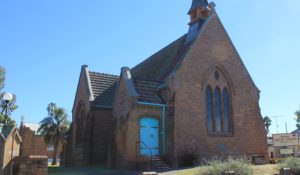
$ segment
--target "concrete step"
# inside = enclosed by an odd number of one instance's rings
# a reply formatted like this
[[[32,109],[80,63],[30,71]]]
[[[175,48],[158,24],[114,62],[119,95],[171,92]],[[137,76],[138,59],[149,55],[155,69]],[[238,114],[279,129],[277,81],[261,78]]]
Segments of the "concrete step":
[[[170,169],[170,167],[164,162],[166,161],[164,161],[159,157],[152,157],[152,166],[154,167],[151,167],[155,170],[161,171]]]

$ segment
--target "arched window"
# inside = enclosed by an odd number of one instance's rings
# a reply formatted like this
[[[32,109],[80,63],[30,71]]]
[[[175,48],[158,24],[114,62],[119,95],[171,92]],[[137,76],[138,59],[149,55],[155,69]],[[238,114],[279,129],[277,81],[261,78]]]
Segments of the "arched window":
[[[226,132],[230,132],[230,101],[228,92],[227,88],[224,88],[223,91],[223,102],[222,100],[223,104],[223,131]]]
[[[215,102],[214,108],[215,124],[216,128],[215,126],[215,131],[220,132],[222,131],[222,127],[221,110],[221,99],[220,88],[218,87],[216,87],[214,92]]]
[[[224,75],[217,69],[213,71],[212,72],[208,78],[205,91],[205,98],[207,125],[207,129],[210,134],[228,134],[232,133],[232,128],[233,126],[231,116],[231,103],[230,92],[228,86],[228,84]]]
[[[78,108],[77,110],[76,119],[76,144],[78,144],[82,143],[83,139],[84,124],[85,114],[85,110],[84,105],[85,104],[81,103]]]
[[[213,99],[212,90],[210,86],[208,85],[206,88],[206,107],[207,123],[207,127],[209,131],[213,131],[214,130],[213,121]]]

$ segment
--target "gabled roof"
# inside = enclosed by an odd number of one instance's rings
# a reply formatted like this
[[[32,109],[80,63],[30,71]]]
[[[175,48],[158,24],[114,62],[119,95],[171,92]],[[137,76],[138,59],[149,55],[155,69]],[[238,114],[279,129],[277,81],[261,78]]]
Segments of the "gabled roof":
[[[165,84],[163,82],[153,81],[143,80],[139,80],[135,79],[137,80],[133,80],[135,88],[139,96],[138,97],[138,101],[142,102],[157,103],[161,104],[164,103],[162,99],[159,95],[159,87]]]
[[[210,19],[210,16],[206,20],[200,19],[193,23],[190,28],[187,34],[184,35],[167,46],[148,58],[144,61],[133,68],[131,70],[132,75],[134,79],[139,79],[155,81],[165,81],[168,76],[178,67],[188,51],[204,27]]]
[[[188,50],[189,46],[185,45],[184,44],[186,39],[186,35],[184,35],[164,48],[153,55],[144,61],[133,68],[131,70],[132,75],[134,79],[140,79],[156,81],[164,81],[165,79],[174,68],[179,60],[183,57],[187,50]]]
[[[115,94],[117,87],[119,79],[119,76],[112,75],[108,74],[100,73],[89,71],[89,76],[95,104],[96,107],[112,108],[112,105]]]
[[[10,134],[14,131],[17,132],[15,133],[20,142],[22,142],[21,136],[20,135],[16,127],[9,125],[0,124],[0,138],[4,141],[2,142],[6,142],[7,139]]]
[[[5,141],[9,135],[14,128],[14,127],[6,125],[0,124],[0,134],[3,138]]]
[[[291,133],[293,134],[298,134],[299,138],[300,136],[300,128],[296,129],[296,130]]]

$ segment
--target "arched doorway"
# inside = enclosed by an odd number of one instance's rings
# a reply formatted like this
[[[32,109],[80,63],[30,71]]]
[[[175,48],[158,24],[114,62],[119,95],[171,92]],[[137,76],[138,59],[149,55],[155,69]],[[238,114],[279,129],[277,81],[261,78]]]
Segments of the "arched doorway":
[[[143,155],[150,156],[152,152],[152,156],[158,155],[159,153],[159,123],[157,119],[151,118],[143,118],[141,119],[140,120],[140,154]]]

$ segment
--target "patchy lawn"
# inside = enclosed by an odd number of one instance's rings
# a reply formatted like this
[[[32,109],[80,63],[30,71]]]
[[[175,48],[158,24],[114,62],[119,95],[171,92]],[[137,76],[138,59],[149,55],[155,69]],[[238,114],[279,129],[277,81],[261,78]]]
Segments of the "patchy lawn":
[[[255,165],[257,166],[252,166],[254,171],[254,175],[268,175],[279,174],[278,166],[276,165]],[[173,171],[162,173],[160,174],[163,175],[201,175],[201,171],[202,173],[205,169],[205,167],[197,167],[199,168],[194,168],[182,170]]]

